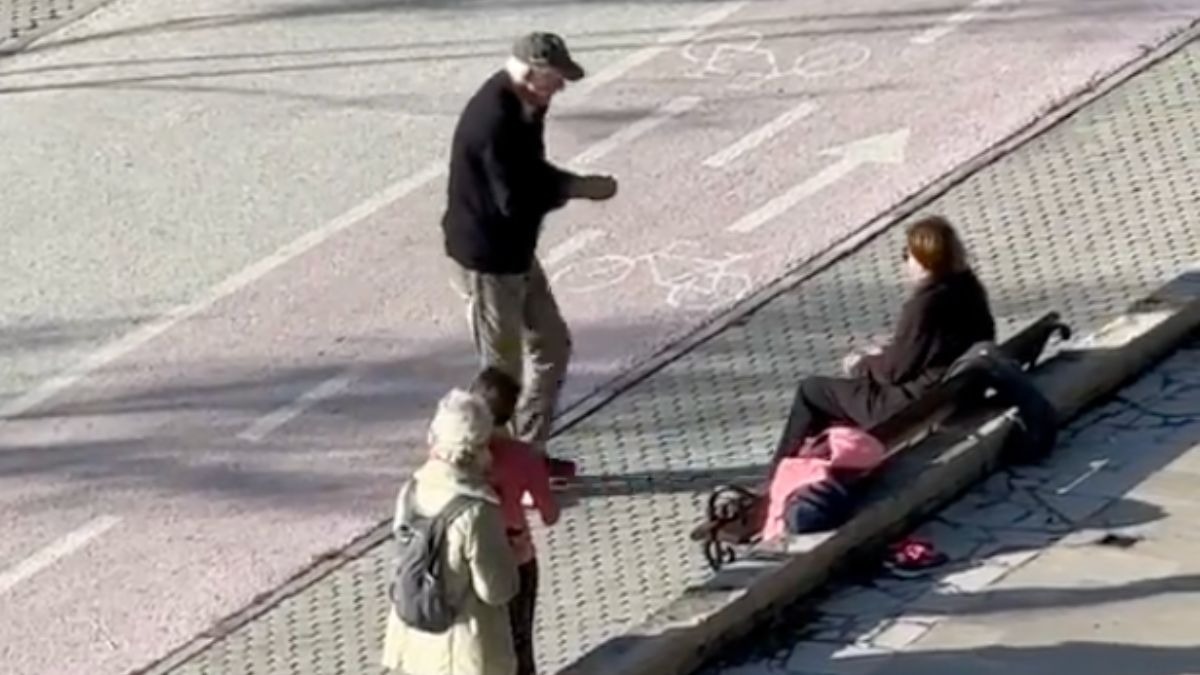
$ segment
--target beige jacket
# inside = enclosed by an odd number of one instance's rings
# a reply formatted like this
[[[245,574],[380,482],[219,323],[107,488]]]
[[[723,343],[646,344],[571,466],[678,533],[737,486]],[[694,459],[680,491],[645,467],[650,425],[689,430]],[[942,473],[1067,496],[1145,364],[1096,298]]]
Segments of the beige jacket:
[[[416,472],[415,508],[423,515],[435,514],[456,495],[463,494],[480,499],[451,521],[447,531],[444,568],[447,572],[447,591],[454,597],[466,597],[458,621],[444,634],[425,633],[402,624],[393,610],[389,612],[381,665],[411,675],[514,675],[516,667],[507,603],[518,593],[518,579],[514,557],[507,540],[497,497],[482,477],[471,476],[437,459],[429,461]],[[403,499],[397,498],[395,523],[401,522],[404,514]]]

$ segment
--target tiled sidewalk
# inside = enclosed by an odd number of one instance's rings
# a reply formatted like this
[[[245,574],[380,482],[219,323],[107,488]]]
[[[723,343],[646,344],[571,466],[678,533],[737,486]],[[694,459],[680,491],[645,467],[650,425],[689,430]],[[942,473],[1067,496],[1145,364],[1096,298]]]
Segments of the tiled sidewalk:
[[[6,0],[0,3],[0,56],[21,50],[31,42],[52,31],[56,30],[96,9],[110,0]]]
[[[622,484],[621,475],[680,479],[765,461],[800,375],[833,370],[842,354],[863,340],[885,337],[903,295],[897,251],[903,227],[897,225],[858,251],[780,297],[634,387],[554,441],[555,453],[578,458],[585,474],[609,476],[612,489],[598,489],[570,506],[556,529],[538,533],[543,568],[538,645],[542,670],[551,673],[641,618],[708,573],[687,532],[699,516],[708,481],[667,481],[673,488],[642,480]],[[1049,309],[1058,309],[1081,334],[1200,257],[1200,184],[1195,179],[1195,158],[1200,156],[1200,46],[1195,43],[1096,101],[1059,126],[963,181],[925,210],[947,214],[965,233],[1005,335]],[[384,587],[389,561],[389,547],[379,545],[172,670],[190,674],[375,673],[386,605]]]

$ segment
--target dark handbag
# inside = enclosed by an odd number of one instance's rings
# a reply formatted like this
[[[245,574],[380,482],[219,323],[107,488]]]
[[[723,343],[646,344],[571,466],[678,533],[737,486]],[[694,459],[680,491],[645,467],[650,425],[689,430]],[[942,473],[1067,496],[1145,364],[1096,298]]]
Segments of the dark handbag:
[[[704,555],[711,568],[715,570],[734,560],[736,556],[733,546],[749,544],[759,535],[766,518],[768,501],[765,495],[737,485],[726,485],[717,488],[709,497],[706,514],[706,520],[692,531],[691,540],[704,542]]]
[[[789,495],[785,503],[783,518],[786,530],[790,534],[802,534],[832,530],[841,525],[853,510],[854,500],[850,492],[843,483],[832,478],[804,486]]]

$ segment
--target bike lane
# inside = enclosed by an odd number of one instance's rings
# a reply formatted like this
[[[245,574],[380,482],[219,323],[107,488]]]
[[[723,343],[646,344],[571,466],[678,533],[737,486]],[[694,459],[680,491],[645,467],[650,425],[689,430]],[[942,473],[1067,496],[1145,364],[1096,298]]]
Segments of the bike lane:
[[[612,86],[608,100],[624,103],[630,118],[689,98],[688,108],[596,166],[622,177],[623,193],[600,213],[566,211],[551,218],[545,230],[546,251],[562,246],[572,251],[547,266],[571,321],[587,325],[635,315],[654,328],[619,348],[605,332],[577,331],[577,352],[588,369],[573,380],[571,392],[584,393],[593,386],[592,372],[614,372],[756,288],[850,236],[906,197],[1035,119],[1055,103],[1140,53],[1141,45],[1170,33],[1185,12],[1163,9],[1160,4],[1055,8],[1026,3],[1003,3],[963,14],[925,3],[884,11],[870,1],[834,7],[828,3],[751,5],[733,18]],[[591,126],[573,127],[567,119],[555,131],[597,137]]]

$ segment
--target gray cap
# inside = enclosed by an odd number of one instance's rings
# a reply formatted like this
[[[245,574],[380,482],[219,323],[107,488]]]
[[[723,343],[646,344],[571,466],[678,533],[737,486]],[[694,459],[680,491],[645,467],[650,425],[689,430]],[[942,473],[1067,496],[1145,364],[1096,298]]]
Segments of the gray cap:
[[[533,32],[518,39],[513,47],[513,56],[531,66],[554,68],[568,81],[576,81],[582,79],[585,73],[582,67],[572,59],[565,43],[561,37],[553,33]]]

